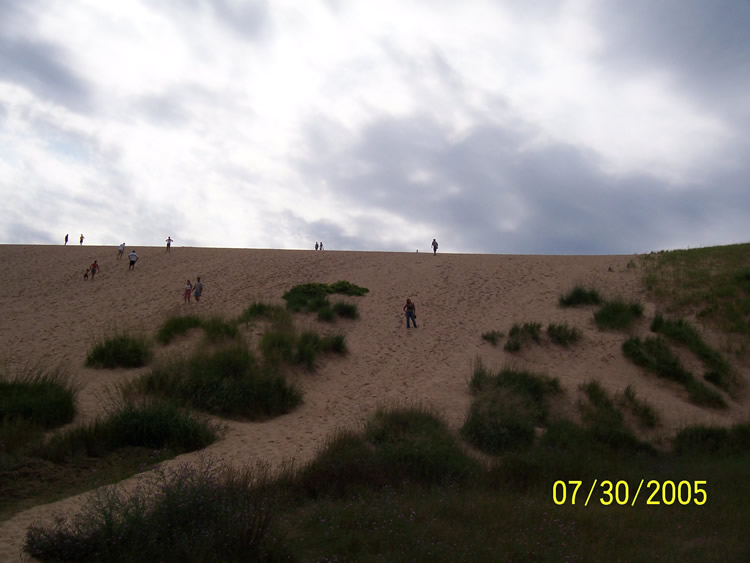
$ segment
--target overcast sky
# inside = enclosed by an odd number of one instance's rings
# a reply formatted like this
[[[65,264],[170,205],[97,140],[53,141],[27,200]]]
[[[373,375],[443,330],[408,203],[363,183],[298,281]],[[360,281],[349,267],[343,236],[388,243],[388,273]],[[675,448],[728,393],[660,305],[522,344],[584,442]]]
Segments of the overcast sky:
[[[434,237],[444,252],[563,254],[619,254],[750,241],[750,0],[320,0],[118,0],[0,0],[0,243],[61,244],[67,232],[75,245],[82,232],[91,245],[160,245],[171,235],[176,246],[309,248],[322,239],[327,249],[427,251]]]

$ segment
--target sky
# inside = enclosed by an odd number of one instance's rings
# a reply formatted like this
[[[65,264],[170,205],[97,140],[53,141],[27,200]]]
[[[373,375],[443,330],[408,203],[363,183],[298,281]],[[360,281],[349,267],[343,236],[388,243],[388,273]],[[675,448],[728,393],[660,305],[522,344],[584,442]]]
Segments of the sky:
[[[75,245],[81,233],[90,245],[161,246],[169,235],[176,246],[272,248],[312,248],[320,240],[328,250],[428,251],[434,237],[442,252],[517,254],[626,254],[750,241],[750,1],[746,0],[221,0],[65,0],[0,0],[0,244],[61,244],[67,232]]]

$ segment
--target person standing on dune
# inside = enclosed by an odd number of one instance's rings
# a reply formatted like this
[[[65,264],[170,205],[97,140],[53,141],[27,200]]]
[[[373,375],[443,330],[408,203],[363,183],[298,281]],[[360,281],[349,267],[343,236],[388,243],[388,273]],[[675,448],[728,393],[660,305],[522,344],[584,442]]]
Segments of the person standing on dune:
[[[84,238],[85,238],[83,234],[81,234],[79,240],[80,245],[82,246],[83,244]]]
[[[167,240],[166,238],[166,251],[169,252],[170,252],[171,244],[173,241],[173,239],[171,239],[171,236],[168,236]]]
[[[193,287],[193,295],[195,299],[196,303],[198,303],[202,294],[203,286],[203,284],[200,277],[197,277],[197,281]]]
[[[433,253],[435,256],[438,248],[438,244],[436,240],[437,239],[433,239],[431,246],[433,249]]]
[[[67,233],[65,236],[65,240],[64,244],[67,245],[69,240],[69,236]]]
[[[186,303],[190,303],[190,301],[192,290],[192,286],[190,280],[188,279],[185,286],[184,297],[184,302]]]
[[[135,250],[132,250],[129,254],[129,258],[130,262],[129,263],[129,270],[134,270],[134,268],[135,264],[138,259],[138,256]]]
[[[406,303],[403,308],[405,312],[406,318],[406,324],[407,328],[410,328],[410,322],[414,324],[414,328],[417,328],[416,319],[416,309],[415,304],[410,300],[412,299],[407,298]]]

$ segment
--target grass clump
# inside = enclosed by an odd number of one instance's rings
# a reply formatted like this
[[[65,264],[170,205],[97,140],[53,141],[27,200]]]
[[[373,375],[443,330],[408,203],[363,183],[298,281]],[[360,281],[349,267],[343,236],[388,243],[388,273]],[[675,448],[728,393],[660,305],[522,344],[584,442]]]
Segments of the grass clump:
[[[496,347],[500,339],[504,337],[504,333],[497,330],[493,330],[482,333],[481,338]]]
[[[516,450],[529,447],[533,442],[535,434],[535,427],[546,422],[548,412],[547,395],[561,392],[559,381],[544,375],[537,374],[507,366],[495,374],[489,371],[479,359],[475,364],[473,377],[469,385],[474,397],[461,432],[466,439],[485,453],[496,454],[509,450]]]
[[[260,367],[248,349],[239,344],[226,346],[212,352],[198,351],[189,358],[171,361],[157,367],[150,373],[140,377],[134,383],[136,389],[145,393],[172,398],[185,405],[219,415],[257,420],[288,413],[302,401],[301,393],[296,386],[287,383],[283,377],[271,369]]]
[[[363,295],[369,291],[367,288],[361,287],[346,281],[339,281],[332,284],[318,283],[306,283],[295,286],[281,297],[287,302],[287,308],[294,312],[317,312],[323,309],[331,309],[332,307],[328,299],[328,295],[333,293],[342,294],[350,296],[359,296]],[[324,315],[328,316],[328,312]]]
[[[112,487],[97,491],[79,513],[70,518],[61,519],[50,527],[34,525],[28,529],[23,546],[24,551],[33,557],[44,560],[127,561],[255,561],[281,559],[280,550],[269,543],[269,528],[276,515],[276,505],[267,488],[259,486],[257,471],[246,470],[239,471],[204,463],[198,466],[185,464],[173,470],[160,473],[154,482],[129,494]]]
[[[239,335],[239,331],[237,325],[232,322],[228,322],[219,317],[213,317],[202,322],[202,326],[204,330],[204,335],[207,341],[211,343],[216,343],[236,339]]]
[[[186,334],[191,329],[196,328],[201,326],[201,320],[198,316],[192,315],[181,315],[168,318],[157,331],[156,339],[160,343],[164,345],[168,344],[178,336]]]
[[[691,373],[685,369],[679,359],[669,347],[664,339],[658,336],[642,340],[638,337],[631,337],[623,343],[623,353],[636,364],[659,376],[682,384],[688,392],[689,400],[695,404],[715,408],[727,408],[727,404],[719,394],[695,379]]]
[[[708,381],[727,392],[733,392],[738,389],[739,383],[733,373],[730,365],[720,353],[706,344],[697,329],[684,319],[665,319],[661,314],[657,314],[651,326],[651,330],[665,336],[674,342],[684,345],[690,349],[703,363],[706,369],[704,379]]]
[[[340,280],[329,285],[328,287],[330,293],[342,294],[349,296],[363,296],[370,291],[369,289],[352,283],[344,280]]]
[[[627,303],[620,298],[615,300],[606,302],[594,315],[595,322],[600,329],[627,330],[635,320],[643,316],[643,308],[642,304],[635,302]]]
[[[522,344],[532,340],[538,343],[541,341],[541,323],[535,322],[526,322],[522,324],[514,323],[508,334],[508,338],[504,347],[505,350],[513,352],[520,350]]]
[[[547,330],[547,335],[553,343],[566,347],[578,341],[582,336],[581,330],[576,327],[572,327],[566,322],[558,324],[554,323],[549,323]]]
[[[145,366],[151,359],[152,355],[151,344],[147,338],[139,335],[120,334],[95,344],[87,356],[86,363],[88,367],[112,369],[117,367],[134,368]]]
[[[359,311],[357,305],[352,303],[342,302],[338,302],[333,304],[332,309],[335,314],[343,318],[354,319],[359,319]]]
[[[659,423],[659,416],[657,411],[645,401],[637,397],[635,390],[632,385],[628,385],[623,394],[622,402],[633,414],[638,420],[642,428],[655,428]]]
[[[285,312],[282,307],[258,301],[255,301],[245,309],[238,319],[240,323],[250,323],[260,319],[265,320],[274,320]]]
[[[68,373],[59,368],[51,370],[31,369],[13,376],[6,374],[0,375],[0,419],[4,428],[20,420],[45,431],[71,422],[76,414],[75,404],[78,388],[72,381]],[[7,444],[8,434],[4,431],[4,439],[0,439],[3,445]]]
[[[559,297],[558,301],[561,307],[567,307],[587,305],[598,305],[602,303],[602,298],[598,290],[584,287],[580,285],[577,285],[566,294]]]
[[[673,450],[677,455],[686,456],[735,456],[747,453],[750,449],[750,424],[742,423],[728,428],[702,425],[691,426],[680,430],[673,441]]]

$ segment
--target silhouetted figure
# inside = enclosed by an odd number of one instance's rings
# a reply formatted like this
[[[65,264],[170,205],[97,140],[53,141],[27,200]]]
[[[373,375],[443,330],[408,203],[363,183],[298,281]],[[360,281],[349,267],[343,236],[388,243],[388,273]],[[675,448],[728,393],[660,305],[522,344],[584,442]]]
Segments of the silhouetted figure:
[[[79,240],[81,246],[83,245],[84,239],[85,238],[83,234],[81,234]]]
[[[87,268],[84,273],[83,278],[84,280],[88,280],[89,278],[89,274],[90,270],[91,269]]]
[[[67,234],[66,233],[65,238],[64,244],[67,245],[69,240],[69,235]]]
[[[91,275],[92,282],[95,278],[96,273],[99,271],[99,266],[97,260],[94,260],[89,269],[90,269]]]
[[[173,242],[173,239],[171,239],[171,236],[167,236],[169,237],[166,240],[166,248],[167,252],[169,252],[171,247],[171,243]]]
[[[407,328],[410,328],[410,322],[414,323],[414,328],[417,328],[416,319],[416,309],[415,305],[411,300],[407,298],[406,303],[403,308],[405,312],[406,318],[406,324]]]
[[[315,243],[315,250],[317,251],[319,249],[319,245],[317,241]]]
[[[435,256],[438,248],[438,241],[437,243],[436,239],[433,239],[431,245],[433,249],[433,253]]]
[[[323,243],[321,240],[320,245],[319,247],[320,249],[321,250],[325,249],[323,247]]]

